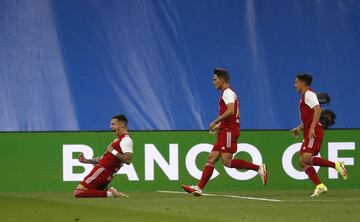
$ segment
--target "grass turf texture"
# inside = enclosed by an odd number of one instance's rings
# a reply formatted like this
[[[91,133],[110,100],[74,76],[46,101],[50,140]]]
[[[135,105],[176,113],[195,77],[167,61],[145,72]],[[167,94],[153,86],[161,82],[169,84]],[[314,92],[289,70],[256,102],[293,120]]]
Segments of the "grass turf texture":
[[[360,190],[332,190],[327,194],[314,199],[307,197],[311,191],[304,190],[290,191],[255,191],[226,193],[232,195],[247,196],[283,200],[279,202],[272,202],[257,200],[238,199],[223,197],[204,196],[199,198],[186,194],[175,194],[151,192],[129,192],[130,198],[126,199],[106,198],[76,199],[69,193],[0,193],[0,209],[1,221],[34,221],[38,222],[43,221],[142,221],[198,221],[223,221],[249,221],[253,222],[262,221],[292,222],[303,221],[328,221],[337,221],[351,222],[360,221]],[[217,194],[226,194],[224,193],[213,193]]]

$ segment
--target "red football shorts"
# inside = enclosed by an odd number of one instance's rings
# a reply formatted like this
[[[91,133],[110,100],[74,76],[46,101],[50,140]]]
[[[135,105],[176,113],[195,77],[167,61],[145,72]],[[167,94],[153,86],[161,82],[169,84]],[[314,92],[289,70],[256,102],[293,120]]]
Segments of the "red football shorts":
[[[241,132],[237,131],[224,130],[224,131],[219,132],[217,136],[217,140],[213,147],[212,151],[218,151],[221,153],[236,153],[237,151],[237,140]]]
[[[110,171],[99,165],[96,165],[93,169],[83,180],[80,184],[89,189],[94,189],[105,190],[107,186],[111,181],[113,177],[113,172]]]
[[[322,140],[324,139],[320,138],[315,138],[309,139],[309,137],[306,137],[303,142],[300,151],[300,156],[303,153],[312,153],[314,157],[315,156],[318,155],[319,151],[320,152]]]

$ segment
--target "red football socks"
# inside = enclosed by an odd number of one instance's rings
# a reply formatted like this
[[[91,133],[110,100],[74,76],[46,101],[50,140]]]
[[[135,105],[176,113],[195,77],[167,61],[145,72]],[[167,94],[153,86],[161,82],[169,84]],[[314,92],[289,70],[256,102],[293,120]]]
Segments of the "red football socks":
[[[198,184],[198,187],[201,189],[203,189],[211,177],[213,173],[214,169],[214,166],[210,165],[206,165],[203,171],[202,176]]]
[[[74,194],[74,196],[78,198],[93,197],[107,197],[107,192],[103,190],[90,189],[86,190],[81,190],[77,189]]]
[[[312,167],[308,167],[305,171],[305,172],[308,176],[311,181],[316,185],[319,185],[321,183],[319,178],[317,174],[316,173],[315,169]]]
[[[247,161],[239,159],[234,159],[232,160],[231,161],[230,168],[243,169],[252,169],[250,170],[258,171],[259,170],[259,166]]]
[[[319,157],[312,157],[312,161],[311,159],[312,165],[316,166],[320,166],[329,167],[335,168],[335,163],[331,161],[324,159],[323,159]]]

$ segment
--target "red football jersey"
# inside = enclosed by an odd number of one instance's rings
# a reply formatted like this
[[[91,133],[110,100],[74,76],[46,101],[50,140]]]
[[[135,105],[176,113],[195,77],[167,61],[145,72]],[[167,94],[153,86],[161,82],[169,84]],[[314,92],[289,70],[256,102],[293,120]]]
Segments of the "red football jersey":
[[[239,101],[235,91],[230,88],[227,88],[222,91],[219,101],[219,116],[220,116],[225,112],[226,112],[228,103],[234,103],[234,114],[233,114],[220,122],[219,131],[222,131],[228,129],[232,131],[238,131],[240,130],[239,109]]]
[[[111,153],[110,152],[106,152],[102,157],[99,163],[98,164],[102,166],[108,170],[116,172],[121,168],[122,164],[122,162]],[[112,142],[111,147],[112,145],[112,148],[119,152],[121,154],[123,154],[124,153],[123,149],[120,145],[122,141],[127,139],[130,140],[131,144],[131,153],[132,151],[132,141],[129,135],[130,134],[122,134]],[[128,150],[125,151],[128,152]]]
[[[313,107],[320,104],[319,103],[315,92],[310,89],[309,88],[302,96],[299,103],[300,117],[303,124],[303,128],[304,138],[309,136],[310,127],[313,120],[314,112]],[[315,127],[315,137],[318,138],[323,138],[323,129],[321,123],[318,122]]]

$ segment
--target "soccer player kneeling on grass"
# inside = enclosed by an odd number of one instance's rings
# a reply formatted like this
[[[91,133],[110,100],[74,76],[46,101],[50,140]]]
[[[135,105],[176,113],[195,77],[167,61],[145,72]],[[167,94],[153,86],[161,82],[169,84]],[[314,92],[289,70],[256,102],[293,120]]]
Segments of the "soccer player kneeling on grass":
[[[133,142],[128,133],[127,124],[127,118],[123,115],[117,115],[112,118],[110,127],[117,137],[107,148],[104,155],[100,157],[92,159],[86,159],[82,153],[79,157],[80,163],[96,164],[92,171],[90,172],[76,188],[73,195],[78,198],[89,197],[129,197],[126,194],[119,192],[113,187],[107,188],[112,179],[114,174],[119,170],[124,163],[129,164],[132,162]]]
[[[317,156],[320,150],[324,134],[322,126],[319,120],[322,111],[319,104],[316,93],[310,88],[312,81],[312,76],[305,73],[301,73],[296,76],[295,83],[296,91],[302,95],[299,104],[300,115],[302,123],[292,130],[294,133],[295,138],[298,138],[300,130],[303,130],[303,135],[304,139],[300,151],[300,165],[305,172],[316,187],[314,192],[310,197],[315,197],[327,192],[327,188],[320,180],[313,166],[318,166],[335,168],[344,179],[347,179],[347,172],[345,168],[344,162],[334,162],[318,157]]]
[[[216,163],[219,159],[221,157],[223,165],[230,168],[243,169],[247,169],[257,171],[261,178],[264,185],[266,185],[267,177],[266,164],[257,165],[240,159],[233,159],[233,155],[237,150],[237,140],[240,134],[240,123],[239,102],[236,94],[234,90],[230,88],[229,84],[230,76],[226,69],[218,68],[214,70],[213,83],[215,88],[221,91],[221,95],[219,101],[219,117],[214,120],[210,125],[210,132],[218,131],[217,140],[207,159],[200,181],[196,186],[182,185],[183,188],[186,192],[194,194],[196,196],[202,196],[202,191],[212,175]]]

